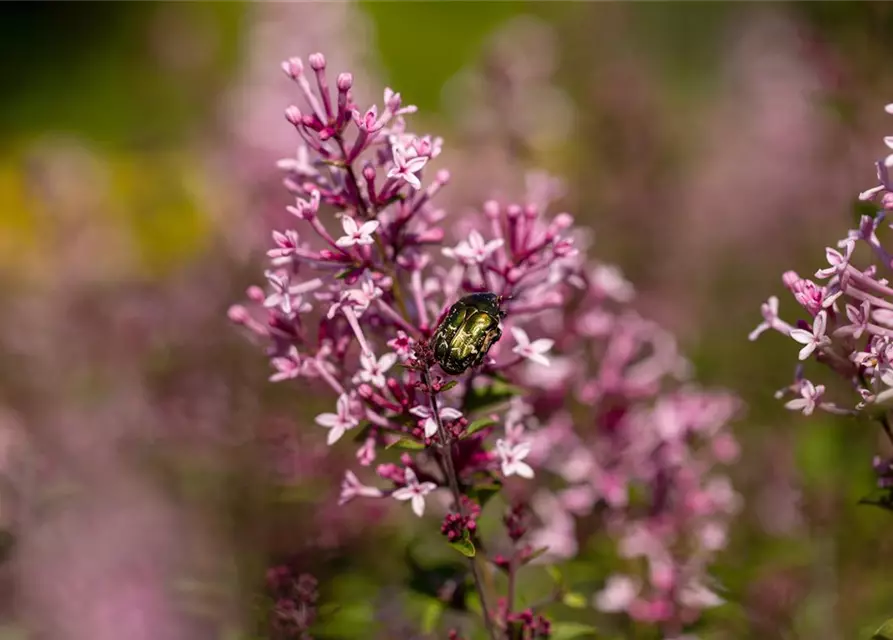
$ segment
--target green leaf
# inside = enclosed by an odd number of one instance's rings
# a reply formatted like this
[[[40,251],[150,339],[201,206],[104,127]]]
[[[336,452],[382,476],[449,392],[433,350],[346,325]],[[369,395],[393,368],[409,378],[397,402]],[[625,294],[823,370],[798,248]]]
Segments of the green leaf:
[[[872,640],[893,640],[893,619],[889,619],[882,624],[872,637]]]
[[[452,389],[458,385],[458,380],[451,380],[441,386],[439,393],[443,393]]]
[[[483,417],[485,418],[480,418],[470,423],[463,434],[460,439],[464,439],[483,429],[496,423],[498,421],[490,417]]]
[[[557,566],[553,565],[547,565],[545,568],[547,572],[553,580],[558,587],[564,585],[564,577],[561,571]]]
[[[462,539],[447,543],[452,547],[468,558],[474,558],[476,551],[474,545],[468,536],[467,531],[466,534]]]
[[[424,443],[408,436],[405,436],[387,445],[385,449],[397,448],[409,450],[422,450],[426,448]]]
[[[584,595],[578,592],[567,592],[562,599],[563,604],[569,607],[579,609],[587,607],[588,603]]]
[[[352,268],[348,268],[344,269],[336,274],[335,277],[336,279],[341,280],[345,279],[347,276],[355,270],[355,268],[351,267]]]
[[[575,622],[556,622],[551,625],[551,633],[550,640],[563,640],[590,639],[597,638],[597,629],[591,625]]]
[[[353,439],[354,442],[362,442],[366,440],[372,427],[372,423],[368,421],[364,421],[360,423],[359,427],[351,431],[355,432]]]
[[[439,623],[445,608],[444,603],[438,600],[431,600],[425,609],[422,619],[422,633],[427,635],[433,633]]]
[[[484,387],[472,389],[468,395],[467,399],[463,408],[463,413],[468,414],[487,409],[508,401],[512,397],[521,394],[522,390],[517,387],[495,378],[490,385]]]
[[[502,482],[496,482],[489,484],[475,486],[470,492],[470,495],[480,506],[482,510],[489,501],[492,498],[502,489]]]
[[[530,554],[525,560],[525,564],[529,563],[541,556],[548,551],[549,547],[548,546],[544,546],[537,549]],[[556,583],[560,580],[556,579]],[[558,574],[558,575],[560,579],[560,574]]]

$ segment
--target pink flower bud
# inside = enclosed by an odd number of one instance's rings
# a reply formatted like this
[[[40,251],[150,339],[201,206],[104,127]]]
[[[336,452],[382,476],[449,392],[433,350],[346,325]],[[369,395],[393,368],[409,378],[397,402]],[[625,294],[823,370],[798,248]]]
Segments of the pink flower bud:
[[[285,109],[285,116],[288,122],[289,122],[294,126],[299,126],[302,121],[302,114],[299,108],[296,105],[292,105]]]
[[[290,78],[295,79],[299,78],[303,73],[303,64],[301,58],[294,57],[280,63],[283,70]]]
[[[340,73],[337,79],[336,85],[339,91],[345,92],[349,90],[352,86],[353,80],[352,74],[348,73]]]
[[[246,294],[249,299],[254,302],[263,302],[266,296],[262,288],[255,285],[256,286],[251,286],[247,289]]]
[[[326,65],[326,61],[325,56],[321,53],[315,53],[308,56],[308,61],[311,68],[315,71],[319,71],[324,69]]]
[[[228,317],[233,323],[240,324],[246,323],[250,317],[246,308],[241,305],[232,305],[228,311]]]
[[[489,200],[484,203],[483,207],[483,211],[487,217],[491,219],[495,219],[499,217],[500,213],[500,206],[498,202],[494,200]]]

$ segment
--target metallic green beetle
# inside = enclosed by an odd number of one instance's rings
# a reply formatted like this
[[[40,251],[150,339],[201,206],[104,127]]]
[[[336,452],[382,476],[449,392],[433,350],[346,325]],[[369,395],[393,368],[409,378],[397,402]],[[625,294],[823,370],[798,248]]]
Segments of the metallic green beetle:
[[[431,342],[436,360],[445,372],[454,375],[459,375],[471,367],[479,366],[484,360],[490,348],[501,336],[500,321],[506,314],[501,308],[502,297],[492,293],[476,293],[464,297],[452,305],[443,320],[434,332]]]

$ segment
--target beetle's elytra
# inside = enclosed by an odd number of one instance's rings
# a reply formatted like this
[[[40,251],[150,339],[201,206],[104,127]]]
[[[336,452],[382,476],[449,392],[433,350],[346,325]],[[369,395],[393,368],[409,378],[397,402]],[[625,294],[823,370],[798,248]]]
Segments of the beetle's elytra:
[[[501,338],[500,320],[505,315],[501,308],[502,297],[492,293],[476,293],[464,297],[452,305],[443,320],[434,332],[431,342],[436,360],[445,372],[452,375],[459,375],[469,368],[479,366],[483,361],[492,345]]]

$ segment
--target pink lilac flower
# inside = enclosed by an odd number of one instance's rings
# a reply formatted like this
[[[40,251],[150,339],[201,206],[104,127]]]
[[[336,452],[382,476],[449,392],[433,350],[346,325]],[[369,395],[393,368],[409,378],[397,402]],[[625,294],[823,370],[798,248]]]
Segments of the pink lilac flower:
[[[432,411],[428,406],[415,406],[410,411],[411,414],[423,419],[423,427],[425,436],[431,438],[437,433],[438,427]],[[462,416],[461,412],[453,408],[448,407],[444,407],[439,409],[438,413],[441,420],[444,421],[459,420]]]
[[[612,575],[608,579],[603,589],[594,595],[594,606],[601,611],[611,613],[625,612],[638,596],[641,587],[633,577],[622,575]]]
[[[347,470],[341,486],[341,490],[339,498],[339,506],[345,504],[354,498],[359,496],[375,498],[382,497],[384,492],[374,487],[363,485],[352,471]]]
[[[366,221],[361,226],[351,217],[346,215],[342,217],[342,223],[345,235],[336,240],[336,245],[343,248],[347,248],[356,245],[364,246],[373,244],[374,240],[372,236],[379,226],[379,221],[375,220]]]
[[[817,360],[844,379],[853,389],[852,409],[841,407],[837,403],[822,400],[826,387],[801,379],[781,392],[781,398],[790,393],[800,396],[788,402],[789,407],[811,414],[815,408],[834,413],[851,413],[866,410],[869,406],[881,404],[893,396],[893,376],[889,375],[890,365],[890,341],[893,335],[888,319],[893,311],[893,290],[880,272],[891,264],[891,255],[884,247],[877,233],[888,205],[888,196],[892,193],[887,170],[887,161],[876,162],[879,185],[860,194],[861,199],[872,201],[879,200],[883,208],[874,216],[862,215],[857,228],[850,230],[843,239],[824,251],[829,267],[817,270],[816,277],[830,280],[828,284],[820,287],[790,272],[784,273],[783,282],[808,314],[815,316],[811,328],[801,320],[797,329],[777,318],[777,309],[772,311],[776,318],[769,327],[789,336],[804,345],[799,354],[799,360]],[[854,264],[855,247],[865,245],[877,263],[862,269]],[[838,300],[843,301],[843,314],[837,304]]]
[[[818,401],[824,393],[825,389],[825,385],[814,385],[809,380],[804,380],[801,385],[801,397],[788,401],[784,406],[789,409],[802,411],[804,415],[808,416],[812,414],[816,406]]]
[[[387,178],[401,178],[416,189],[421,189],[421,183],[416,174],[426,165],[428,158],[424,156],[415,156],[407,157],[409,152],[398,144],[394,144],[392,147],[394,166],[387,174]]]
[[[800,351],[798,356],[800,360],[805,360],[818,348],[831,342],[825,335],[827,321],[827,315],[826,311],[822,310],[815,317],[811,331],[796,329],[791,330],[790,337],[796,341],[805,345]]]
[[[406,486],[397,489],[391,494],[393,498],[402,501],[410,500],[413,512],[419,517],[423,516],[425,508],[425,497],[437,488],[436,484],[428,481],[419,483],[416,475],[412,469],[407,468],[405,472]]]
[[[480,264],[487,260],[495,251],[504,245],[504,240],[500,239],[496,239],[486,242],[481,234],[477,230],[472,230],[467,240],[462,241],[455,248],[442,248],[443,255],[454,259],[466,265]]]
[[[554,344],[554,340],[545,338],[538,339],[532,342],[530,341],[526,332],[522,329],[518,327],[512,327],[511,330],[516,342],[513,352],[533,362],[546,366],[550,366],[550,361],[545,355],[551,349]]]
[[[326,79],[326,60],[313,55],[308,72],[296,58],[282,65],[303,103],[287,108],[285,116],[298,138],[298,159],[280,162],[284,185],[296,201],[289,210],[302,225],[296,233],[275,235],[267,294],[257,286],[248,291],[253,307],[238,305],[229,312],[234,322],[268,344],[268,357],[283,378],[337,395],[337,411],[316,417],[332,445],[363,422],[356,452],[358,466],[370,466],[381,447],[401,449],[400,463],[379,463],[374,471],[389,488],[365,487],[353,474],[344,478],[341,501],[357,498],[409,500],[416,515],[424,515],[426,496],[437,488],[449,489],[449,532],[460,523],[473,542],[479,533],[466,526],[476,507],[468,502],[480,482],[494,487],[504,476],[534,477],[542,469],[555,475],[555,489],[534,491],[527,543],[548,548],[535,562],[572,557],[579,550],[577,519],[600,509],[607,533],[623,546],[636,534],[646,562],[638,579],[644,594],[628,606],[629,615],[649,619],[674,632],[697,617],[679,598],[681,586],[705,583],[710,560],[724,543],[735,501],[724,495],[719,453],[736,449],[728,424],[738,409],[738,401],[727,393],[704,391],[686,382],[690,368],[670,334],[628,308],[635,291],[617,268],[589,261],[587,235],[568,213],[549,211],[563,192],[559,183],[540,175],[530,176],[526,197],[517,202],[490,200],[459,218],[434,202],[451,178],[439,167],[424,183],[420,173],[441,154],[440,138],[412,133],[405,118],[416,110],[390,89],[377,108],[353,103],[353,78],[342,73],[333,87]],[[509,335],[492,344],[481,364],[460,375],[445,375],[429,340],[448,309],[463,295],[494,292]],[[835,294],[822,286],[792,278],[789,286],[818,313],[835,311],[822,305]],[[482,606],[487,624],[512,619],[529,626],[536,615]],[[327,216],[339,216],[346,236],[332,237]],[[310,293],[319,303],[317,313],[298,311]],[[633,510],[629,495],[646,495],[647,509]],[[491,403],[507,387],[515,397],[510,402]],[[514,560],[526,564],[525,552],[515,548]],[[766,319],[773,329],[791,327]]]
[[[534,478],[534,470],[523,460],[529,455],[531,448],[531,444],[526,442],[510,445],[500,438],[496,443],[496,447],[497,453],[500,459],[501,469],[504,476],[518,475],[524,478]]]
[[[385,375],[397,361],[397,355],[393,353],[384,354],[380,359],[376,359],[373,354],[364,353],[360,355],[360,363],[362,368],[355,377],[357,382],[367,382],[379,388],[384,388],[386,379]]]
[[[347,394],[341,394],[337,401],[337,412],[320,414],[315,421],[319,425],[329,429],[329,433],[327,437],[327,444],[331,445],[338,441],[343,435],[348,430],[356,427],[359,423],[352,413],[350,399]]]

